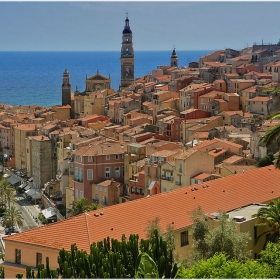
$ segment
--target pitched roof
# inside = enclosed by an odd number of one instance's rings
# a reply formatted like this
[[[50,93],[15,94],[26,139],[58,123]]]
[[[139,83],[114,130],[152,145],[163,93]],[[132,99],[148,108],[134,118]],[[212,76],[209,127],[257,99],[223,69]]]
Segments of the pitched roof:
[[[159,224],[164,230],[168,224],[173,224],[176,231],[192,225],[191,217],[188,213],[201,206],[204,212],[208,214],[220,211],[230,211],[254,203],[263,203],[271,200],[280,197],[280,170],[271,165],[266,167],[255,169],[242,174],[238,174],[196,185],[196,190],[192,192],[191,187],[183,187],[169,192],[163,193],[108,207],[81,214],[65,220],[33,229],[10,236],[4,237],[4,241],[13,241],[24,243],[44,246],[56,249],[64,248],[69,251],[71,244],[75,243],[79,249],[83,249],[89,252],[91,243],[99,241],[108,236],[121,240],[122,234],[128,236],[132,233],[138,233],[140,238],[145,238],[146,234],[147,221],[151,221],[159,216]]]

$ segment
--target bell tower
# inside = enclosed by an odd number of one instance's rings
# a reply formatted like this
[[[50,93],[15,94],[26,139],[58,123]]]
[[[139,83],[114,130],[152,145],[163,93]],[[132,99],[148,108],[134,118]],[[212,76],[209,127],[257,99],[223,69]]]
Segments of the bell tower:
[[[176,53],[175,49],[174,47],[170,60],[170,65],[173,67],[178,67],[178,57]]]
[[[121,59],[121,88],[127,87],[127,86],[131,85],[134,81],[134,53],[132,39],[132,32],[130,28],[129,23],[128,14],[125,21],[125,24],[122,35],[122,41],[121,56],[120,61]]]
[[[70,76],[68,70],[66,69],[63,73],[62,93],[62,105],[71,105],[71,91]]]

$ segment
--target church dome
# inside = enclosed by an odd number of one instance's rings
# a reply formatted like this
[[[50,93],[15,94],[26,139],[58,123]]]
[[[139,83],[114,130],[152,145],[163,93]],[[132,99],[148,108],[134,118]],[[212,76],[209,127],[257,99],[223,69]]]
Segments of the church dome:
[[[129,20],[130,19],[126,18],[125,23],[125,28],[124,26],[123,34],[131,34],[132,32],[129,25]]]
[[[177,55],[174,47],[172,54],[172,58],[177,58]]]

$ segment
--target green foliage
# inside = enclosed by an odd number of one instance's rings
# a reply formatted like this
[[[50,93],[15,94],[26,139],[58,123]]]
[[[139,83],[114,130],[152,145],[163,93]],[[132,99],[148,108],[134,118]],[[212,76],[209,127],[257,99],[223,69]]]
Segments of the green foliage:
[[[140,253],[138,256],[136,261],[135,278],[159,278],[158,269],[157,265],[156,264],[152,258],[146,253]]]
[[[94,203],[90,204],[86,198],[80,198],[76,201],[73,201],[71,204],[72,207],[71,208],[68,212],[70,214],[74,215],[78,215],[82,213],[98,209],[99,207],[99,205]]]
[[[280,278],[280,244],[278,243],[274,243],[268,242],[265,250],[263,250],[260,252],[260,256],[259,263],[269,265],[271,268],[273,275],[273,277],[278,278]]]
[[[40,214],[39,212],[38,217],[39,221],[40,220],[42,224],[46,224],[47,222],[47,221],[41,212]]]
[[[177,274],[177,278],[214,278],[218,279],[248,278],[270,278],[274,275],[267,264],[261,264],[256,261],[250,260],[245,261],[247,262],[241,262],[235,259],[229,260],[225,254],[216,254],[210,258],[206,260],[202,260],[190,268],[181,267]]]
[[[268,154],[261,159],[259,161],[256,165],[258,167],[262,167],[267,166],[273,164],[273,162],[275,158],[273,153],[272,152]]]
[[[238,233],[236,229],[236,224],[234,220],[228,219],[226,213],[220,213],[217,221],[217,225],[212,227],[207,217],[203,212],[201,208],[199,208],[192,212],[192,218],[194,222],[193,234],[194,244],[193,260],[196,261],[204,260],[214,256],[217,253],[225,253],[228,259],[236,259],[240,261],[245,261],[248,257],[250,253],[247,249],[247,244],[250,239],[249,233]]]
[[[266,241],[264,245],[264,248],[266,245],[268,241],[276,243],[279,242],[280,232],[280,198],[277,199],[273,200],[269,205],[265,207],[261,207],[256,214],[252,215],[252,217],[257,217],[261,218],[265,220],[264,223],[259,224],[256,226],[268,226],[269,230],[266,231],[257,237],[256,242],[257,243],[259,239],[262,235],[266,235]]]
[[[5,279],[5,277],[4,268],[0,266],[0,277],[1,279]]]
[[[139,236],[131,234],[128,239],[123,235],[121,241],[107,237],[101,242],[91,244],[90,249],[90,253],[78,249],[76,245],[71,245],[71,251],[67,251],[63,249],[59,251],[58,262],[59,269],[55,270],[50,269],[48,257],[46,260],[46,267],[39,265],[36,277],[34,272],[30,267],[26,267],[26,278],[113,278],[134,278],[136,273],[139,278],[149,277],[152,278],[175,278],[178,269],[176,264],[174,264],[172,251],[167,250],[167,242],[159,235],[157,230],[155,230],[151,240],[146,240],[142,239],[139,243]]]
[[[15,208],[15,206],[11,206],[10,209],[7,209],[4,215],[3,220],[3,225],[6,227],[13,227],[17,224],[18,226],[22,226],[23,224],[23,219],[21,211]]]

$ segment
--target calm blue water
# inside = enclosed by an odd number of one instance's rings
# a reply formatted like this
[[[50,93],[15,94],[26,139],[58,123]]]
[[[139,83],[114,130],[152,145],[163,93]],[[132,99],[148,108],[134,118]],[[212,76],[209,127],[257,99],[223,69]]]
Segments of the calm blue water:
[[[72,92],[74,92],[77,86],[79,91],[85,91],[85,78],[97,73],[97,69],[103,75],[111,77],[111,87],[118,91],[120,80],[120,50],[113,52],[0,52],[0,103],[5,103],[13,105],[33,105],[33,104],[46,106],[61,105],[61,88],[63,71],[66,69],[70,72],[70,80],[72,87]],[[135,53],[135,79],[149,73],[160,65],[169,65],[172,51],[140,51]],[[199,57],[211,52],[211,50],[203,51],[176,51],[179,59],[179,67],[186,66],[191,61],[198,61]]]

